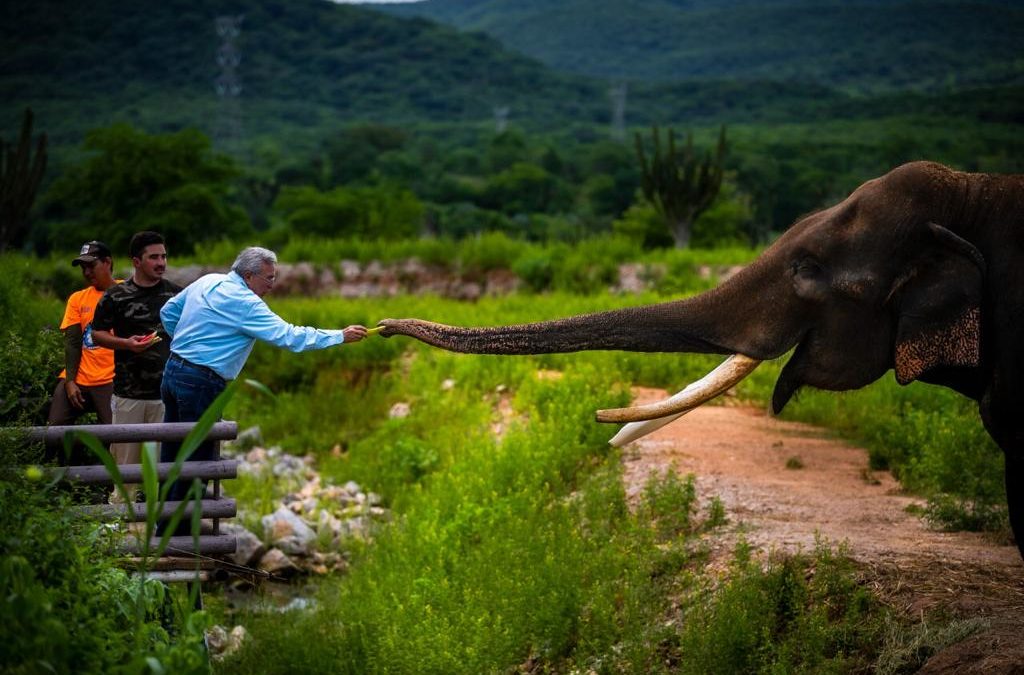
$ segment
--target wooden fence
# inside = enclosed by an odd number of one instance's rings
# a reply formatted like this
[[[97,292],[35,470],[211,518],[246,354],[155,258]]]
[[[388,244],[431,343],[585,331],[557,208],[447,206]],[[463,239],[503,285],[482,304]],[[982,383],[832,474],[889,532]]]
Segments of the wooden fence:
[[[237,542],[234,535],[220,533],[220,521],[236,516],[236,500],[221,496],[221,480],[236,478],[238,461],[220,459],[220,441],[236,439],[238,428],[236,421],[224,421],[214,424],[204,440],[216,442],[216,459],[209,461],[185,461],[178,479],[189,481],[195,478],[212,482],[201,502],[201,517],[212,520],[212,528],[199,536],[198,545],[192,536],[172,536],[162,559],[151,566],[150,576],[167,581],[194,581],[197,556],[205,562],[199,566],[209,569],[213,557],[234,554]],[[171,423],[55,426],[23,428],[29,442],[42,443],[51,448],[62,447],[66,433],[77,431],[88,432],[104,444],[127,442],[181,442],[193,430],[194,422]],[[103,520],[123,520],[137,522],[146,521],[146,504],[100,504],[79,506],[82,512]],[[51,470],[65,481],[79,484],[113,486],[114,480],[103,465],[78,466],[57,467]],[[142,466],[137,463],[118,466],[124,484],[142,484]],[[122,549],[125,553],[138,555],[141,549],[140,543],[135,537],[127,537]],[[158,480],[164,481],[174,463],[158,463],[157,468]],[[168,516],[179,507],[180,502],[168,501],[163,506],[161,516]],[[190,518],[195,506],[191,502],[185,507],[184,518]],[[151,540],[151,551],[157,547],[158,538]]]

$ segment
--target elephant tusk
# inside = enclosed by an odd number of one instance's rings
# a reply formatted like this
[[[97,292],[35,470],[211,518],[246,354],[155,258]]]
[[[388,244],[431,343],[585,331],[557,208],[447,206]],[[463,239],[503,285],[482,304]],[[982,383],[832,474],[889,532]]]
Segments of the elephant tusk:
[[[615,447],[621,447],[651,433],[656,430],[676,420],[686,414],[689,410],[657,419],[629,423],[624,425],[616,435],[609,440],[609,444]]]
[[[762,362],[736,353],[700,380],[691,384],[670,398],[651,404],[627,408],[602,410],[598,411],[596,417],[598,422],[631,422],[613,439],[613,443],[622,436],[631,436],[633,440],[667,424],[711,399],[723,393],[750,374]]]

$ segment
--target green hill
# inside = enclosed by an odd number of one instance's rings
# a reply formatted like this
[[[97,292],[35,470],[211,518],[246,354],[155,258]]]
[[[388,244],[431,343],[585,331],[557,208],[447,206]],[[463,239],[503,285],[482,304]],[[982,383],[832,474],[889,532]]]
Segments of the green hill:
[[[1018,2],[980,2],[976,0],[825,0],[778,0],[755,2],[736,0],[567,0],[429,0],[410,4],[381,5],[382,11],[408,16],[423,16],[494,36],[504,44],[560,70],[605,78],[652,80],[719,79],[764,79],[809,82],[863,92],[903,89],[930,90],[1024,82],[1024,64],[1019,47],[1024,30],[1024,11]]]
[[[328,131],[359,120],[432,123],[489,122],[495,105],[514,103],[513,118],[592,121],[607,116],[607,96],[601,86],[555,73],[535,61],[512,52],[482,34],[467,35],[427,21],[395,19],[366,9],[314,0],[209,1],[200,4],[186,0],[99,0],[86,4],[71,4],[54,0],[12,0],[0,6],[0,131],[16,130],[22,107],[32,106],[37,113],[37,126],[48,131],[55,147],[80,143],[85,130],[123,120],[150,131],[168,131],[192,125],[212,134],[222,107],[213,85],[220,71],[216,57],[222,39],[216,34],[215,18],[222,15],[244,15],[237,43],[241,58],[237,71],[243,89],[237,100],[244,130],[250,137],[273,136],[301,144],[317,143]]]
[[[558,72],[480,33],[466,33],[419,18],[394,17],[372,9],[317,0],[212,0],[201,4],[186,0],[95,0],[87,5],[48,0],[9,0],[0,6],[0,135],[8,139],[16,132],[23,107],[31,106],[37,114],[36,128],[50,134],[53,173],[77,151],[87,130],[123,121],[150,132],[166,132],[192,126],[214,136],[225,117],[238,120],[246,148],[257,156],[308,157],[337,130],[362,120],[419,128],[443,135],[449,143],[494,129],[494,108],[507,108],[510,123],[527,131],[577,133],[591,137],[609,124],[612,114],[608,79]],[[1005,87],[1006,77],[994,75],[1002,65],[999,42],[984,42],[994,58],[976,68],[1000,84],[980,94],[957,88],[945,93],[891,94],[881,97],[856,96],[822,84],[783,79],[784,69],[756,63],[751,39],[746,50],[724,38],[703,60],[717,61],[719,69],[681,82],[629,82],[625,119],[628,126],[814,123],[826,120],[884,117],[922,111],[984,122],[1020,123],[1024,87]],[[588,0],[589,14],[574,0],[557,3],[523,0],[516,3],[431,0],[418,6],[490,24],[513,12],[522,25],[536,25],[554,3],[567,23],[574,7],[578,26],[608,24],[616,17],[639,31],[638,15],[656,24],[660,12],[689,12],[687,16],[796,10],[781,0],[753,10],[727,0],[650,0],[642,13],[624,10],[612,0]],[[243,15],[239,38],[241,96],[227,104],[214,91],[218,74],[216,17]],[[810,59],[818,68],[835,68],[839,60],[855,61],[866,48],[836,40],[832,63]],[[655,25],[646,29],[651,38],[622,53],[649,53],[665,31]],[[1002,13],[1008,31],[1019,18],[1018,9],[985,4],[982,13]],[[833,16],[845,7],[826,3],[820,16]],[[964,59],[978,53],[977,45],[965,43]],[[566,45],[585,33],[566,29]],[[639,56],[612,60],[620,64],[644,62]],[[720,77],[732,63],[731,73],[753,73],[742,77]],[[765,23],[760,40],[767,40],[773,24]],[[949,12],[967,5],[950,2]]]

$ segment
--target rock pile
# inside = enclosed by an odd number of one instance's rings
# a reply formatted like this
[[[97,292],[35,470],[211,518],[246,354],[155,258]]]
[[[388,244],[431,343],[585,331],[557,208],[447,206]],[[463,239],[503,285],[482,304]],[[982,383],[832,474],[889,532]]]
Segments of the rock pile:
[[[232,560],[239,565],[258,568],[278,578],[288,578],[302,574],[325,574],[346,569],[346,545],[356,540],[366,541],[371,537],[375,524],[390,518],[390,512],[382,506],[381,496],[365,491],[353,480],[339,486],[324,480],[315,469],[315,458],[311,455],[300,457],[288,454],[276,447],[266,449],[257,445],[246,451],[236,450],[239,479],[270,483],[273,493],[281,495],[275,512],[259,517],[241,510],[235,523],[224,524],[224,531],[235,535],[239,544]],[[242,434],[252,443],[258,442],[258,432],[248,430]],[[233,454],[227,448],[224,455]]]

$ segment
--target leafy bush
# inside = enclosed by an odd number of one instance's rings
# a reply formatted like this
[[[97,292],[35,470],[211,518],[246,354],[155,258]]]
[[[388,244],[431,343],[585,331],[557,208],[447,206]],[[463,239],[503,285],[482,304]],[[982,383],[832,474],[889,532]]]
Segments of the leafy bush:
[[[47,214],[57,221],[49,233],[49,243],[57,249],[91,238],[101,238],[116,251],[126,251],[131,235],[142,230],[156,230],[164,235],[172,251],[189,252],[199,243],[223,237],[240,237],[251,230],[246,213],[227,199],[231,181],[239,172],[230,158],[212,152],[208,138],[193,128],[172,134],[150,135],[123,123],[90,132],[85,141],[86,158],[69,169],[55,181],[45,196]]]
[[[0,425],[42,425],[46,423],[49,402],[58,380],[57,376],[64,364],[62,333],[52,329],[42,329],[34,335],[30,334],[31,343],[15,332],[9,332],[0,343]]]
[[[156,672],[204,673],[209,671],[202,642],[204,616],[198,615],[172,639],[161,621],[172,622],[175,602],[161,582],[133,579],[117,566],[113,552],[114,540],[106,529],[72,511],[69,493],[61,493],[37,477],[42,474],[9,468],[25,459],[9,438],[0,439],[0,463],[7,468],[0,478],[0,565],[0,622],[5,627],[3,647],[0,651],[0,670],[10,673],[65,672],[88,673],[123,673]],[[137,622],[140,610],[145,620]]]
[[[424,207],[409,190],[392,186],[370,187],[338,187],[324,193],[311,186],[285,186],[280,192],[273,206],[283,215],[290,230],[302,236],[336,237],[340,236],[391,239],[414,235],[420,231]]]

